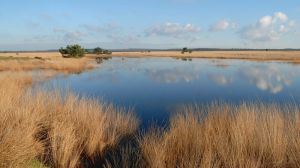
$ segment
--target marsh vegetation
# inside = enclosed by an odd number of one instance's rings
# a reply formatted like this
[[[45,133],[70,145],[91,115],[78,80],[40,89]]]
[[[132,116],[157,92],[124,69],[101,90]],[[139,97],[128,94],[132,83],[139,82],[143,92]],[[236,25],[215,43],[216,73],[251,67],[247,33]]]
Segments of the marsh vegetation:
[[[144,130],[140,126],[140,119],[134,115],[134,110],[103,102],[98,99],[80,96],[72,92],[58,89],[52,90],[46,90],[30,87],[37,81],[31,72],[35,70],[41,70],[41,81],[46,71],[50,69],[57,72],[72,73],[78,69],[83,70],[89,69],[87,58],[75,59],[56,58],[41,60],[31,57],[27,60],[3,60],[0,64],[2,71],[0,75],[0,162],[0,167],[50,167],[63,168],[68,167],[72,168],[83,167],[147,167],[154,168],[177,167],[183,168],[208,167],[300,167],[300,111],[298,103],[290,104],[265,103],[258,101],[250,103],[242,102],[237,104],[225,103],[198,104],[178,106],[175,110],[164,127],[156,125]],[[176,74],[183,74],[177,69]],[[275,76],[285,80],[283,76]],[[191,72],[183,73],[190,76]],[[165,71],[168,75],[171,71]],[[212,75],[210,79],[216,79]],[[246,69],[248,73],[251,69]]]
[[[206,106],[195,105],[182,107],[171,119],[168,128],[154,128],[145,133],[137,133],[138,121],[130,111],[91,99],[78,97],[71,93],[64,95],[58,91],[48,92],[40,90],[33,92],[25,87],[30,84],[31,77],[20,74],[13,77],[1,76],[0,92],[1,96],[0,103],[1,120],[0,125],[0,157],[1,167],[24,167],[37,161],[46,166],[53,167],[92,167],[96,165],[115,167],[116,163],[125,167],[216,167],[300,167],[300,156],[299,126],[300,120],[299,109],[296,105],[280,106],[275,104],[245,103],[236,106],[228,104],[216,103]],[[121,140],[132,137],[127,140],[136,142],[135,146],[120,145]],[[104,154],[111,150],[118,151],[118,153],[110,152],[110,155]]]

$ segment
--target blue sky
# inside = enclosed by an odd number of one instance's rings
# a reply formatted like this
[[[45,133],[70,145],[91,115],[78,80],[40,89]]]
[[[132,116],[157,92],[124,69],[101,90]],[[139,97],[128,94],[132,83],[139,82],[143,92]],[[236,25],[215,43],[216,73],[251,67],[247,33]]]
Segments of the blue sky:
[[[243,0],[137,0],[111,0],[107,1],[93,0],[1,0],[0,7],[0,50],[31,50],[56,49],[63,45],[77,43],[89,48],[98,46],[111,49],[122,48],[158,48],[197,47],[242,48],[300,48],[300,0]]]

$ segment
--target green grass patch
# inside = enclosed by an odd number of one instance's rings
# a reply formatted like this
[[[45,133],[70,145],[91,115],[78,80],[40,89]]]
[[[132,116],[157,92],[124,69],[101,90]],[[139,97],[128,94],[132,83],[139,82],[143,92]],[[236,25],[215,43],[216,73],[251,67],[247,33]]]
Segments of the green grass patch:
[[[30,168],[49,168],[47,167],[37,160],[33,160],[29,162],[27,167]]]

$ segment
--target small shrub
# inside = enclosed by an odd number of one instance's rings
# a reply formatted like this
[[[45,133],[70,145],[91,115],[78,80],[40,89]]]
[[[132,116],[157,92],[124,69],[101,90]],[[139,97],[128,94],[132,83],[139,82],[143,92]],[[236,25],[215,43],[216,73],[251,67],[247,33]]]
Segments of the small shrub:
[[[108,50],[104,50],[103,53],[104,54],[112,54],[112,52]]]
[[[185,46],[182,50],[182,53],[188,52],[188,48],[186,47]]]
[[[98,47],[94,49],[93,52],[93,53],[98,55],[103,53],[103,49],[99,47]]]
[[[35,56],[37,57],[33,57],[36,59],[43,60],[43,58],[41,57]]]
[[[62,55],[64,57],[72,57],[79,58],[85,56],[85,49],[79,45],[77,44],[73,45],[69,45],[65,48],[60,48],[59,51]]]
[[[185,47],[181,50],[182,55],[183,54],[187,52],[191,54],[193,52],[192,49],[187,49],[189,48]]]

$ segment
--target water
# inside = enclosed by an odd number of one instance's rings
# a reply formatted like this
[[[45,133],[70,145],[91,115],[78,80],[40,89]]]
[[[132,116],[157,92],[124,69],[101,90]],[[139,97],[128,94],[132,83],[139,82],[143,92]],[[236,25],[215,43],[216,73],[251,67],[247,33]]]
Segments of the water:
[[[119,106],[130,107],[134,107],[135,112],[142,122],[142,126],[147,126],[151,123],[164,124],[177,107],[184,104],[199,103],[210,103],[216,101],[220,101],[234,103],[239,103],[243,101],[253,101],[274,102],[283,103],[287,102],[300,103],[300,65],[291,64],[279,62],[260,62],[237,60],[221,60],[201,59],[185,60],[169,58],[113,58],[113,59],[105,61],[95,70],[67,76],[59,76],[47,82],[45,86],[56,86],[64,88],[66,87],[83,96],[95,97]]]

